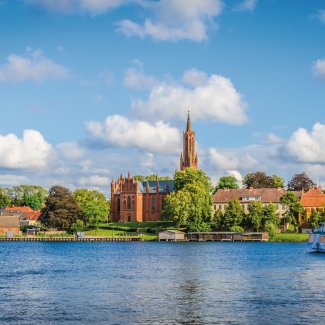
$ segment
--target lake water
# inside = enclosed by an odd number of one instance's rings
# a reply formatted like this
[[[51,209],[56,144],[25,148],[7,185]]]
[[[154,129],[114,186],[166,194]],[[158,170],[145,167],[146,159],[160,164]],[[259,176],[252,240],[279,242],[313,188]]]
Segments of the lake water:
[[[308,253],[308,244],[246,243],[66,243],[8,243],[0,242],[0,323],[6,324],[192,324],[325,324],[325,255]]]

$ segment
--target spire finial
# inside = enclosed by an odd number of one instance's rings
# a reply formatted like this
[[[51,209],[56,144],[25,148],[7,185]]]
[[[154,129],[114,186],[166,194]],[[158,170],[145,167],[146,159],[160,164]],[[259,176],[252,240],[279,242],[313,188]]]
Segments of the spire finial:
[[[188,110],[188,114],[187,123],[186,131],[192,131],[192,128],[190,114],[190,110]]]

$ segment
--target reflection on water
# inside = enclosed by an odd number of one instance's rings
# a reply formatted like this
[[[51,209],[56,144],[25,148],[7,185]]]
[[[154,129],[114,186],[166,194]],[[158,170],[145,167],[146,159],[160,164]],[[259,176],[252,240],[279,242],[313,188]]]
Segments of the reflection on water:
[[[325,255],[309,254],[307,244],[239,243],[41,243],[0,243],[0,294],[1,298],[0,311],[0,322],[6,324],[203,324],[325,324],[324,300],[325,288]]]

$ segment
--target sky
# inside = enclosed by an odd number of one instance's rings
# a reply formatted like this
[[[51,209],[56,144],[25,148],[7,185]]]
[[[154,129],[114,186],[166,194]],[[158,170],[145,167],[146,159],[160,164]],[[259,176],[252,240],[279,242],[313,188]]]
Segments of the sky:
[[[200,168],[204,169],[215,184],[220,176],[233,174],[240,182],[247,172],[261,171],[282,176],[288,182],[295,173],[305,172],[317,183],[325,187],[325,0],[54,0],[0,0],[0,105],[1,113],[0,140],[0,186],[13,186],[23,184],[34,184],[49,188],[54,185],[61,185],[73,189],[82,187],[99,189],[109,196],[111,180],[128,173],[146,175],[156,174],[171,177],[179,166],[179,156],[182,149],[182,135],[189,109],[196,137]]]

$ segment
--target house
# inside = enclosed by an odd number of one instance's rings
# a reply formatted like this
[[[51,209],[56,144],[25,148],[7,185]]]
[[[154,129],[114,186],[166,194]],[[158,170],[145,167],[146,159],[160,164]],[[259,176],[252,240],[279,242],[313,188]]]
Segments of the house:
[[[4,235],[8,237],[12,237],[20,234],[20,224],[19,217],[14,215],[6,214],[8,215],[1,214],[0,217],[0,235]]]
[[[184,241],[185,237],[185,233],[181,231],[175,230],[166,230],[159,232],[158,237],[160,242],[161,241]]]
[[[5,211],[19,216],[21,224],[21,226],[36,225],[38,224],[38,219],[41,213],[41,211],[36,211],[31,208],[28,206],[13,206],[5,208]]]
[[[308,221],[313,209],[317,211],[318,212],[323,212],[325,207],[325,195],[322,190],[321,187],[316,187],[312,188],[306,192],[302,191],[301,194],[300,202],[305,212],[305,214],[300,214],[299,217],[299,223],[300,227],[304,229],[306,228],[310,228]]]
[[[229,202],[235,199],[239,200],[244,212],[248,214],[248,209],[251,203],[257,201],[261,202],[265,206],[271,203],[276,206],[276,212],[281,219],[285,214],[287,210],[287,206],[285,204],[281,204],[280,199],[285,194],[285,190],[282,188],[260,188],[258,189],[250,188],[248,189],[219,189],[213,196],[213,211],[221,210],[219,211],[225,212]]]

